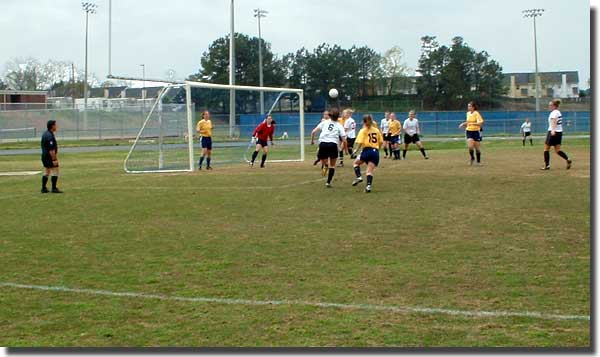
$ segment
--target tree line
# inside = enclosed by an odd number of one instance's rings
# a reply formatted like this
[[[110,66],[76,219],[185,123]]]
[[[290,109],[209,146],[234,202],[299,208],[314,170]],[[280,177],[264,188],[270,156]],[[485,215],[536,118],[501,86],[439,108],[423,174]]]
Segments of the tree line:
[[[421,54],[417,68],[413,71],[405,62],[404,51],[397,45],[381,54],[367,46],[346,48],[333,44],[323,43],[311,50],[304,47],[294,52],[278,56],[272,52],[270,43],[262,40],[264,86],[302,88],[308,102],[327,101],[327,93],[330,88],[337,88],[343,101],[351,101],[377,97],[411,97],[422,100],[427,108],[442,110],[463,109],[467,101],[476,100],[484,106],[493,107],[499,105],[499,100],[506,90],[502,84],[502,67],[484,51],[478,52],[467,44],[462,37],[455,37],[448,46],[440,44],[434,36],[423,36],[421,40]],[[56,96],[81,96],[83,92],[83,74],[77,69],[73,72],[72,64],[67,62],[49,61],[44,64],[34,59],[13,59],[7,63],[4,77],[0,79],[0,87],[22,90],[53,90]],[[229,36],[224,36],[212,42],[199,60],[199,70],[186,78],[212,83],[225,84],[229,82]],[[258,38],[236,32],[235,76],[237,85],[259,86]],[[112,82],[101,83],[92,75],[91,87],[110,86]],[[241,102],[251,99],[252,95],[239,92]],[[209,99],[221,103],[229,101],[214,95]],[[204,98],[193,98],[196,100],[209,100],[204,94]]]

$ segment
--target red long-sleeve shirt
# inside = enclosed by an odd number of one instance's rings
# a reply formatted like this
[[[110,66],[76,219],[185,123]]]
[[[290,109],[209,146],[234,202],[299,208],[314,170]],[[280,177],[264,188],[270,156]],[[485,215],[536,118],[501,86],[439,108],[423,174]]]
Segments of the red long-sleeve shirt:
[[[274,122],[269,127],[266,122],[267,121],[264,121],[256,127],[252,135],[265,142],[269,140],[273,141],[273,137],[275,126]]]

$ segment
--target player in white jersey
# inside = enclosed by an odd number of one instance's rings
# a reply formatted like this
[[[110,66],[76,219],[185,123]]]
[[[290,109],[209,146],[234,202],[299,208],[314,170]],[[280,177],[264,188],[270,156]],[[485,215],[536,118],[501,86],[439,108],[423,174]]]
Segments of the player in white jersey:
[[[314,137],[320,130],[319,143],[319,158],[323,165],[323,175],[328,171],[328,176],[326,186],[328,188],[332,188],[331,184],[335,171],[335,166],[339,153],[339,144],[346,144],[346,134],[342,125],[338,122],[339,114],[339,109],[334,108],[329,111],[331,119],[325,120],[318,124],[311,133],[311,145],[314,145]]]
[[[380,130],[383,136],[383,145],[385,153],[385,157],[383,158],[388,158],[388,148],[389,150],[389,154],[391,158],[391,156],[390,135],[388,131],[389,131],[389,118],[390,112],[386,111],[384,116],[381,120]]]
[[[571,168],[572,160],[567,155],[567,154],[560,150],[561,146],[563,129],[562,125],[563,121],[562,114],[558,109],[561,103],[557,98],[549,102],[549,110],[551,110],[548,119],[549,126],[544,148],[544,159],[545,165],[540,170],[550,170],[550,152],[549,154],[550,147],[554,146],[555,152],[567,162],[567,170]]]
[[[531,146],[533,145],[532,140],[531,132],[531,128],[532,124],[528,118],[527,117],[521,126],[520,131],[523,137],[522,140],[523,146],[525,146],[526,138],[529,137],[529,139]]]
[[[415,116],[415,111],[411,110],[409,113],[409,117],[405,120],[403,124],[404,133],[404,141],[403,158],[405,159],[409,144],[413,143],[416,144],[425,159],[429,159],[421,142],[419,137],[420,133],[420,128],[418,119]]]
[[[353,148],[356,138],[356,123],[354,119],[350,116],[350,117],[346,119],[344,123],[344,127],[347,138],[347,152],[349,156],[353,159],[357,158],[353,154],[352,156]]]
[[[325,110],[322,115],[321,122],[326,120],[330,119],[329,111],[327,110]],[[315,161],[314,161],[313,165],[317,165],[317,163],[321,161],[319,158],[318,149],[317,147],[316,157],[317,156]],[[323,169],[323,165],[322,168],[320,169]]]

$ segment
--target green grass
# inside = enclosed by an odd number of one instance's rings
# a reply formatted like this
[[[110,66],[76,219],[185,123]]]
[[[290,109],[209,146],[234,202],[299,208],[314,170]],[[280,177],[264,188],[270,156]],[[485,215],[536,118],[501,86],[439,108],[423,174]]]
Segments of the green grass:
[[[554,153],[550,172],[537,170],[542,164],[541,145],[522,148],[519,141],[483,142],[483,167],[468,167],[464,143],[431,143],[430,160],[423,160],[418,151],[410,150],[407,161],[384,161],[375,172],[374,190],[370,195],[350,185],[353,176],[351,167],[338,168],[333,190],[325,190],[319,169],[311,165],[314,148],[308,148],[306,163],[271,164],[264,170],[238,165],[217,165],[214,171],[185,174],[126,175],[122,171],[123,153],[105,152],[61,155],[63,195],[39,194],[39,177],[0,177],[0,197],[5,207],[0,233],[0,282],[176,296],[264,300],[287,300],[486,311],[533,311],[545,314],[590,315],[590,140],[565,140],[564,150],[575,159],[570,171]],[[0,345],[11,347],[97,346],[352,347],[569,347],[591,348],[590,321],[515,317],[477,317],[284,305],[253,306],[104,296],[0,287]],[[0,157],[0,172],[40,169],[38,155]]]

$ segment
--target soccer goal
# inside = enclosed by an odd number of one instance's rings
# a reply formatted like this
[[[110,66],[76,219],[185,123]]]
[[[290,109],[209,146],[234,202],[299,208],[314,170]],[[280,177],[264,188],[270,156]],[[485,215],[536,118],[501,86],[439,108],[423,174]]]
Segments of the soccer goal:
[[[162,82],[166,85],[159,92],[153,105],[149,107],[139,131],[124,162],[125,172],[132,173],[188,172],[197,169],[198,160],[202,152],[196,126],[205,111],[210,113],[213,125],[212,134],[212,165],[246,163],[256,147],[251,140],[254,129],[270,114],[275,121],[274,145],[269,147],[268,163],[299,161],[304,161],[304,101],[302,89],[221,85],[193,81],[177,82]],[[233,93],[235,100],[235,108],[230,108],[230,97]],[[112,77],[118,79],[132,80],[132,78]],[[264,111],[261,115],[261,106]]]

